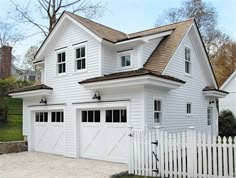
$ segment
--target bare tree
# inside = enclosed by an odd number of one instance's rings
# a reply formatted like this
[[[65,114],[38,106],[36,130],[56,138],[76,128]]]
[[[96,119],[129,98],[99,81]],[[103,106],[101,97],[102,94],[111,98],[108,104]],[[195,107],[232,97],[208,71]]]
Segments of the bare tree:
[[[18,42],[22,41],[25,38],[23,34],[16,28],[14,24],[11,24],[3,22],[0,21],[0,46],[10,46],[14,47],[14,45]]]
[[[16,0],[10,0],[14,6],[14,10],[9,14],[15,14],[11,17],[19,23],[30,24],[37,28],[38,31],[46,36],[57,22],[58,18],[64,10],[67,10],[73,13],[83,13],[86,17],[90,18],[97,17],[101,16],[104,12],[105,6],[101,1],[97,2],[93,2],[89,0],[41,0],[33,1],[29,0],[25,5],[22,5],[16,2]],[[48,21],[48,25],[46,25],[40,21],[35,19],[38,19],[38,17],[42,17],[41,20],[45,19]]]
[[[218,15],[216,10],[212,5],[212,4],[204,2],[203,0],[185,0],[179,8],[174,8],[164,11],[164,13],[159,16],[156,21],[156,26],[163,25],[163,24],[172,23],[188,19],[189,18],[195,18],[196,22],[198,26],[208,52],[209,53],[210,53],[214,52],[216,47],[218,47],[222,40],[224,40],[228,39],[228,37],[218,29]]]

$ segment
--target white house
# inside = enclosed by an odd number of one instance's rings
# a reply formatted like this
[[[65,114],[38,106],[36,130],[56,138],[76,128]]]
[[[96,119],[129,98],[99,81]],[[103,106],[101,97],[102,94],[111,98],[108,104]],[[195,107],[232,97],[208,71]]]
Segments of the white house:
[[[234,71],[230,76],[223,84],[220,88],[223,90],[228,91],[229,93],[225,98],[221,98],[219,101],[220,111],[228,109],[229,110],[231,110],[236,116],[236,71]]]
[[[62,155],[75,158],[80,157],[127,163],[128,155],[128,141],[129,129],[145,129],[146,127],[171,131],[185,130],[193,126],[199,130],[217,135],[217,119],[216,98],[224,97],[227,93],[218,89],[217,84],[196,24],[193,19],[181,22],[134,33],[127,34],[68,12],[64,12],[57,23],[40,48],[35,57],[35,64],[42,67],[42,84],[35,86],[18,90],[13,90],[10,95],[15,98],[23,98],[23,135],[28,138],[29,151],[36,151]]]

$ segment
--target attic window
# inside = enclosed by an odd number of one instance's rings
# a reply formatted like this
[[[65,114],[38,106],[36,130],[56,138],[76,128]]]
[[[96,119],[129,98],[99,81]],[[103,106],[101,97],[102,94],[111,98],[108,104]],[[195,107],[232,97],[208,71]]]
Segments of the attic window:
[[[185,47],[185,72],[186,74],[190,74],[191,72],[191,53],[190,48]]]

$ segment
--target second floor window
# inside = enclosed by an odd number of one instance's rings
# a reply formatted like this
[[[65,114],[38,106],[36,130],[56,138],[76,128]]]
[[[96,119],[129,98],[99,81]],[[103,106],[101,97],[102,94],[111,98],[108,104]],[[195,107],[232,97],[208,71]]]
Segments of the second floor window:
[[[83,46],[81,46],[77,48],[76,49],[76,60],[75,58],[76,62],[76,70],[79,70],[86,69],[86,48],[84,44]]]
[[[191,72],[191,53],[190,49],[186,47],[185,50],[185,72],[186,74],[190,74]]]
[[[118,63],[117,63],[118,65],[118,69],[122,69],[120,70],[130,68],[132,67],[132,50],[125,50],[127,51],[123,51],[117,52],[117,57]]]
[[[66,53],[64,52],[60,52],[62,53],[58,53],[57,56],[57,66],[58,74],[61,74],[66,72]]]

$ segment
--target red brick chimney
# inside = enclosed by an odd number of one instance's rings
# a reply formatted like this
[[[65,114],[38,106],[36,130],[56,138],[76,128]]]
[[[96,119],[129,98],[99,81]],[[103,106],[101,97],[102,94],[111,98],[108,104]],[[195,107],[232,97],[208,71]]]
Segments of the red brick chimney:
[[[3,79],[7,78],[11,76],[11,70],[12,60],[12,56],[11,51],[12,53],[12,47],[10,46],[2,46],[0,49],[0,56],[1,54],[0,59],[0,78]]]

